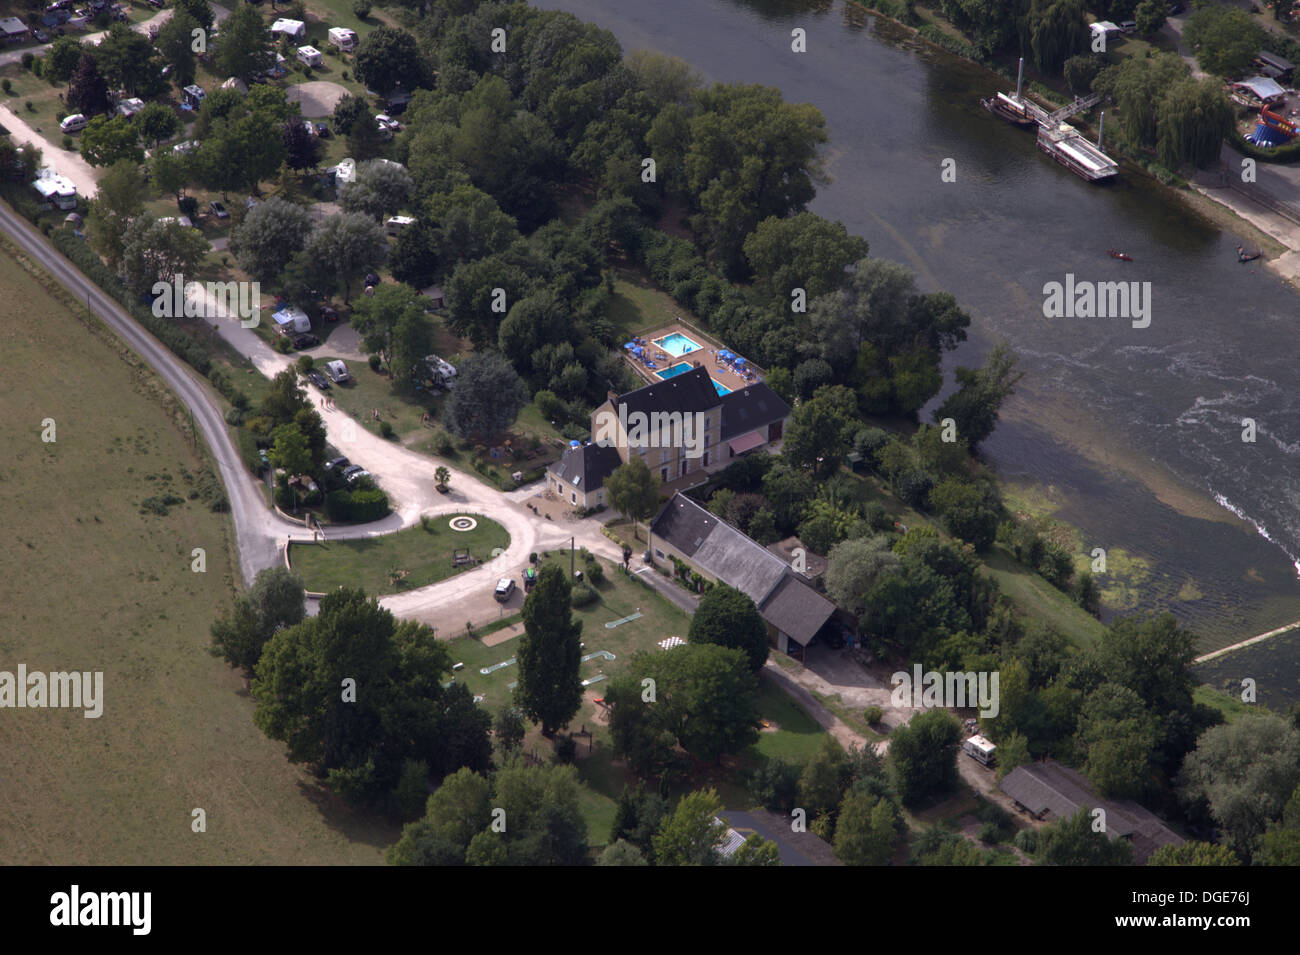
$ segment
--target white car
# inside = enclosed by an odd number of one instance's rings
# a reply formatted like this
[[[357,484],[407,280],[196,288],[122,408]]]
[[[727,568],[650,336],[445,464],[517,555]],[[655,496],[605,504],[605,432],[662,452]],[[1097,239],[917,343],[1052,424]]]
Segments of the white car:
[[[80,131],[85,129],[88,124],[88,120],[86,116],[80,113],[74,113],[64,118],[60,123],[61,130],[65,133],[71,133]]]
[[[400,123],[387,114],[382,113],[375,116],[376,121],[380,128],[395,132],[399,132],[402,128]]]

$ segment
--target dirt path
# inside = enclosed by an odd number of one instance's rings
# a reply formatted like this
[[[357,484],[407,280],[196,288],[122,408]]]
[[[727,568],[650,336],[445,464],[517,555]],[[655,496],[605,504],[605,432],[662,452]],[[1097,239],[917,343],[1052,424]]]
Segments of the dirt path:
[[[9,133],[12,140],[19,145],[34,144],[42,150],[42,166],[52,166],[56,172],[71,181],[76,187],[79,195],[85,198],[93,198],[97,192],[97,178],[94,170],[80,154],[62,149],[32,127],[19,115],[6,106],[0,106],[0,123]]]

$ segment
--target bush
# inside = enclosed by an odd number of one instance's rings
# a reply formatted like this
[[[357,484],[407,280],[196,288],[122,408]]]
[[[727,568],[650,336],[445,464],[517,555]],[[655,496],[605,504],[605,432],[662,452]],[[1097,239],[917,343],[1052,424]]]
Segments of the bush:
[[[589,427],[576,423],[566,423],[560,430],[563,437],[567,440],[577,440],[582,441],[588,438],[589,434]]]
[[[244,419],[244,412],[238,408],[232,407],[225,413],[225,421],[232,426],[238,426],[242,424]]]
[[[604,580],[604,573],[602,565],[597,561],[593,559],[587,562],[585,566],[585,575],[588,581],[594,586],[599,586]]]
[[[43,75],[43,60],[39,58],[35,58],[32,64],[32,71],[35,76],[40,77]]]
[[[62,146],[65,151],[73,151],[75,143],[72,136],[66,133],[62,138]]]
[[[368,363],[371,370],[377,373],[381,370],[382,364],[382,360],[378,354],[371,354],[368,359]]]
[[[1038,835],[1036,830],[1031,828],[1026,828],[1017,833],[1014,840],[1014,845],[1024,853],[1032,855],[1037,851],[1038,845]]]
[[[354,0],[352,7],[352,11],[358,19],[364,20],[369,16],[372,6],[371,0]]]
[[[433,440],[433,446],[436,453],[443,456],[449,456],[453,454],[455,450],[453,441],[447,432],[439,432]]]
[[[876,725],[880,723],[883,715],[881,708],[878,706],[869,706],[864,711],[863,718],[868,725]]]
[[[2,89],[5,94],[10,94],[12,86],[11,80],[9,78],[0,79],[0,89]]]
[[[313,356],[304,354],[298,357],[296,364],[299,372],[305,375],[313,370],[314,366],[314,360]]]
[[[182,197],[178,200],[178,207],[182,215],[187,216],[192,218],[197,215],[198,207],[198,201],[196,197],[187,195]]]
[[[576,608],[588,606],[597,600],[598,596],[596,592],[589,583],[585,581],[577,584],[572,588],[571,599],[571,605]]]
[[[342,522],[346,521],[362,523],[380,519],[389,513],[389,504],[386,494],[380,489],[366,489],[351,491],[344,489],[331,492],[326,499],[326,510],[331,520]]]
[[[21,65],[24,70],[32,70],[33,62],[35,58],[33,52],[27,51],[29,52],[24,52],[21,58]]]
[[[395,436],[395,432],[393,426],[386,420],[382,420],[380,423],[379,428],[381,436],[387,439],[393,439]]]
[[[257,446],[255,437],[249,430],[242,428],[236,432],[236,441],[241,458],[253,474],[260,474],[264,467]]]
[[[983,823],[978,831],[978,838],[984,843],[994,844],[1000,841],[1001,835],[1000,831],[997,825],[990,822]]]

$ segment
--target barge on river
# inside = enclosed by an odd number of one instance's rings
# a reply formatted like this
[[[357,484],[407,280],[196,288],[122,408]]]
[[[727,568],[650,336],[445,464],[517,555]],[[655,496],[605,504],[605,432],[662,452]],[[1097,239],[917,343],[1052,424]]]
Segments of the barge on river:
[[[1061,123],[1054,128],[1040,127],[1037,138],[1038,147],[1076,174],[1089,181],[1096,182],[1106,181],[1118,174],[1118,164],[1095,145],[1086,139],[1073,127],[1065,123]]]

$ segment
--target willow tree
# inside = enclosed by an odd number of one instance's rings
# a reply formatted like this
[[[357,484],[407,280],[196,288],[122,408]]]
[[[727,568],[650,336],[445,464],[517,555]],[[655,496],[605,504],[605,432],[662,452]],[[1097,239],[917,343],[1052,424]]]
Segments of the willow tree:
[[[1197,81],[1188,78],[1172,86],[1161,100],[1157,147],[1161,163],[1173,170],[1185,162],[1202,168],[1219,158],[1222,141],[1233,127],[1233,111],[1217,80],[1208,78]]]

